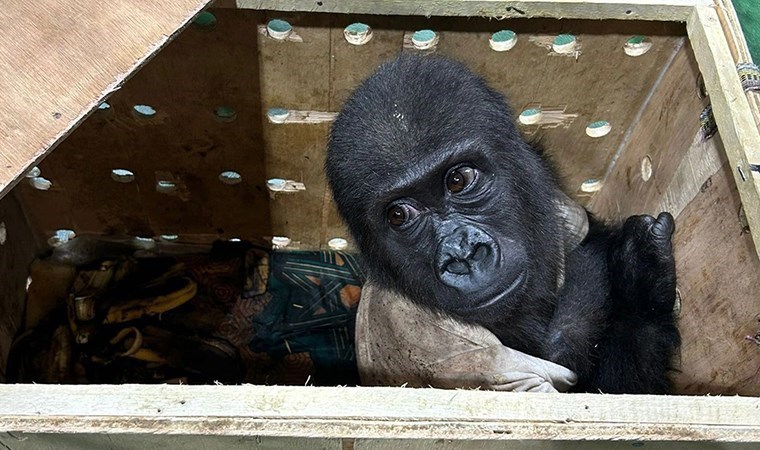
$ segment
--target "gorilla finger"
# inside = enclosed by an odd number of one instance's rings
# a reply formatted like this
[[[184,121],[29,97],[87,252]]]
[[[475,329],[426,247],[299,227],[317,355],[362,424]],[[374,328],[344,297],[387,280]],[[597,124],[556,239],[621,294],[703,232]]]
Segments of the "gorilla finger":
[[[651,230],[654,235],[658,237],[670,237],[675,230],[675,224],[673,216],[668,212],[661,212],[652,227]]]

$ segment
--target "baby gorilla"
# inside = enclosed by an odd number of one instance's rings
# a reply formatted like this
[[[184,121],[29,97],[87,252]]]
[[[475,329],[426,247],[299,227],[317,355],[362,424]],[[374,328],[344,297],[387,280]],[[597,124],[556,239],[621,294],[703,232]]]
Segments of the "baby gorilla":
[[[608,226],[588,217],[589,229],[584,241],[563,252],[566,225],[557,207],[561,195],[558,181],[545,157],[521,138],[505,99],[464,66],[441,57],[404,55],[381,66],[376,73],[362,83],[346,102],[331,131],[326,168],[335,201],[361,251],[375,285],[394,290],[421,304],[488,328],[507,346],[562,365],[579,375],[576,390],[612,393],[666,393],[671,390],[668,373],[680,340],[672,312],[675,299],[676,277],[671,244],[674,222],[670,214],[631,217],[621,226]]]

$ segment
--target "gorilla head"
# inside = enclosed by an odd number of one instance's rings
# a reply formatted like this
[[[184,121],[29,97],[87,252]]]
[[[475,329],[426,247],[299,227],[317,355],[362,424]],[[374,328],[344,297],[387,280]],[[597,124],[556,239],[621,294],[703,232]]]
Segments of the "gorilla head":
[[[383,285],[394,288],[421,303],[457,314],[466,319],[487,323],[503,318],[513,307],[533,299],[545,298],[555,291],[561,262],[555,250],[562,245],[553,201],[558,189],[550,168],[538,152],[521,139],[505,99],[460,64],[438,57],[403,56],[381,66],[375,74],[361,84],[346,102],[331,131],[326,168],[335,201],[366,260],[371,276]]]

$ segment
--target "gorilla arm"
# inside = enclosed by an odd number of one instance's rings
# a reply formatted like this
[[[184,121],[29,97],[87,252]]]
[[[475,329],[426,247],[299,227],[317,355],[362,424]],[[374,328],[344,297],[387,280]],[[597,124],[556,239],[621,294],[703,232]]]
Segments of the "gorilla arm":
[[[572,371],[554,363],[503,346],[497,337],[483,327],[461,321],[443,312],[434,311],[418,305],[401,295],[374,285],[369,280],[363,288],[357,319],[356,340],[357,361],[363,385],[408,385],[417,387],[458,388],[478,388],[511,391],[556,392],[566,391],[576,383],[576,376]]]

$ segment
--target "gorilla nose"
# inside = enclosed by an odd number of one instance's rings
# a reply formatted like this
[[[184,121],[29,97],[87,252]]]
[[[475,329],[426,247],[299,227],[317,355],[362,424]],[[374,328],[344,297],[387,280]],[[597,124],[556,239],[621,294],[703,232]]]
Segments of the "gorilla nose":
[[[483,231],[473,226],[467,225],[456,229],[440,241],[437,257],[437,267],[439,276],[442,282],[452,287],[466,291],[482,288],[494,276],[498,257],[498,249],[496,244],[490,236]]]

